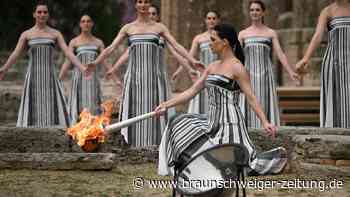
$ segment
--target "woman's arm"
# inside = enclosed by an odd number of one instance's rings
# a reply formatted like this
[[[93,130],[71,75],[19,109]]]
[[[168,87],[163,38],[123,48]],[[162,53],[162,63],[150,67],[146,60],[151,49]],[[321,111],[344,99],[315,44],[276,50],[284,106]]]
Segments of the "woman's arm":
[[[124,26],[123,27],[120,31],[116,37],[113,41],[112,44],[105,48],[93,63],[94,65],[101,64],[106,58],[110,56],[110,55],[119,45],[127,36],[127,30],[129,26],[128,24]]]
[[[59,46],[65,55],[69,60],[70,61],[81,70],[82,73],[85,73],[86,68],[85,67],[74,54],[68,47],[66,44],[64,39],[61,33],[59,32],[57,32],[57,41]]]
[[[61,67],[61,69],[59,75],[59,79],[61,79],[61,80],[65,78],[69,69],[71,65],[71,63],[68,58],[65,58],[65,62],[64,63]],[[70,41],[68,48],[68,50],[72,52],[73,54],[74,52],[74,39]]]
[[[199,62],[187,52],[187,50],[175,40],[175,39],[170,33],[166,26],[165,26],[162,24],[160,24],[162,29],[161,34],[166,40],[166,41],[170,43],[179,54],[187,59],[192,65],[199,64]]]
[[[287,58],[280,45],[277,33],[274,31],[273,30],[272,36],[272,40],[273,48],[276,53],[279,60],[283,66],[287,71],[291,79],[295,81],[299,81],[299,76],[294,70],[289,63]]]
[[[328,13],[329,7],[326,7],[321,13],[319,17],[318,22],[316,29],[316,30],[304,56],[296,65],[296,67],[297,71],[301,71],[306,69],[308,63],[313,53],[320,44],[322,40],[323,35],[326,28],[329,15]]]
[[[184,103],[188,101],[192,98],[205,87],[205,81],[209,72],[209,66],[203,73],[203,74],[190,88],[173,98],[160,104],[155,110],[158,114],[160,114],[168,108]]]
[[[187,69],[187,70],[191,76],[193,73],[193,68],[188,65],[187,65],[183,63],[179,62],[180,64],[180,65],[177,70],[176,70],[172,76],[172,80],[175,80],[182,71],[183,70],[183,66],[181,65],[185,65]],[[193,57],[196,57],[196,53],[198,50],[198,44],[199,46],[198,40],[198,36],[197,36],[193,39],[191,47],[189,54]],[[172,48],[174,51],[176,50],[172,47]],[[187,61],[186,63],[188,63]],[[190,68],[192,69],[189,69]]]
[[[119,70],[120,66],[124,65],[128,60],[129,58],[129,48],[127,48],[119,58],[116,62],[111,69],[108,70],[107,75],[109,76],[113,73],[117,72]]]
[[[243,65],[237,65],[235,73],[236,73],[236,79],[239,83],[241,89],[245,95],[248,102],[251,107],[255,112],[261,121],[266,132],[274,138],[274,137],[276,130],[275,126],[269,123],[262,108],[252,90],[249,76]]]
[[[108,77],[108,79],[112,78],[114,82],[118,85],[122,84],[121,83],[120,79],[119,79],[115,73],[111,73]],[[107,61],[105,60],[101,63],[104,65],[106,74],[106,76],[111,69],[112,69],[112,65],[107,63]],[[100,51],[103,51],[104,49],[104,44],[100,39],[99,43],[99,47]]]
[[[27,35],[26,37],[26,32],[23,32],[20,37],[17,43],[16,47],[9,57],[4,66],[0,68],[0,79],[1,81],[4,77],[9,68],[15,63],[20,55],[24,49],[26,45]]]

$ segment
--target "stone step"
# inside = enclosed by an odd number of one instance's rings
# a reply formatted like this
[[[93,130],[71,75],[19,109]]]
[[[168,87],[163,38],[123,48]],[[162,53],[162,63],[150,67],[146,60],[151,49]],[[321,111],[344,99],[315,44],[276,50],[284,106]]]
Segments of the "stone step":
[[[304,159],[304,160],[308,159],[335,160],[350,160],[350,136],[338,135],[296,135],[292,138],[295,143],[295,151],[299,157]],[[322,161],[319,162],[322,163]]]
[[[113,169],[114,164],[116,155],[112,153],[0,153],[0,169],[9,169],[13,170],[24,169],[49,170],[109,170]]]
[[[76,153],[83,152],[81,148],[67,135],[65,130],[61,128],[27,128],[5,127],[0,127],[0,153],[61,153],[65,152]],[[106,139],[106,142],[99,145],[97,152],[112,152],[112,148],[118,147],[121,148],[126,147],[124,140],[121,135],[119,130],[113,132],[109,132]]]

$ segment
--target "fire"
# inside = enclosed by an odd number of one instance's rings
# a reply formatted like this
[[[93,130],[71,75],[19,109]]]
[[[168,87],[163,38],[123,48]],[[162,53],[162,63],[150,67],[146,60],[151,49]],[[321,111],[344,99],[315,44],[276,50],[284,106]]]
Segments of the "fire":
[[[106,133],[104,127],[110,124],[111,116],[113,109],[114,101],[107,101],[101,104],[102,111],[101,115],[94,116],[85,108],[80,114],[80,121],[71,127],[67,129],[67,134],[71,136],[77,143],[81,147],[84,149],[84,145],[92,144],[88,142],[94,142],[101,143],[105,142]]]

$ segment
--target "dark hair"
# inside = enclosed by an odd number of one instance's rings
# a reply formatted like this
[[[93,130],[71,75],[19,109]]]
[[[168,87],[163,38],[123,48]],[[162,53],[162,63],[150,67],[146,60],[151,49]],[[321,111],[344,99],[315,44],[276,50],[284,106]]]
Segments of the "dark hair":
[[[259,4],[263,11],[267,10],[266,9],[266,6],[264,2],[260,0],[251,0],[249,3],[249,9],[253,3],[258,4]],[[264,23],[264,16],[262,19],[262,23]]]
[[[249,8],[253,3],[258,4],[259,4],[263,11],[267,10],[266,9],[265,3],[263,1],[259,0],[251,0],[249,3]]]
[[[214,29],[217,33],[220,38],[228,40],[229,43],[236,57],[240,60],[243,65],[244,63],[245,58],[244,55],[243,50],[239,41],[238,38],[237,34],[233,26],[228,24],[219,24],[215,26]]]
[[[214,13],[219,20],[221,17],[221,15],[215,10],[211,10],[207,11],[204,17],[205,19],[207,17],[208,13],[212,12],[213,13]]]
[[[157,5],[151,4],[150,8],[153,7],[156,11],[158,16],[160,16],[160,9]]]
[[[40,6],[47,6],[45,7],[49,8],[47,1],[42,0],[38,0],[33,9],[33,13],[36,12],[37,7]]]

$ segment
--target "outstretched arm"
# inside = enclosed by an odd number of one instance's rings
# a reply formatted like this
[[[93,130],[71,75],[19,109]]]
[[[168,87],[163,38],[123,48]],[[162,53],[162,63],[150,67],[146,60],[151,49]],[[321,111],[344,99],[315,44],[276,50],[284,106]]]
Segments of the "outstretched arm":
[[[198,50],[198,45],[199,45],[197,37],[195,37],[192,42],[192,43],[191,47],[190,52],[189,52],[192,57],[196,57],[195,56]],[[172,79],[175,80],[180,73],[181,73],[183,69],[183,65],[186,65],[180,62],[179,63],[181,64],[178,68],[174,73],[172,76]],[[193,73],[193,69],[189,70],[189,68],[187,65],[186,67],[190,74],[191,74],[192,71]]]
[[[68,58],[66,58],[64,63],[61,67],[60,73],[59,75],[59,79],[63,80],[62,79],[66,76],[68,71],[71,66],[71,63]],[[73,54],[74,52],[74,40],[71,40],[68,47],[68,50],[72,52]]]
[[[25,31],[23,32],[20,37],[17,44],[15,49],[11,54],[6,62],[3,67],[0,68],[0,80],[2,80],[4,78],[5,74],[8,70],[16,61],[22,52],[26,45],[26,40],[27,40]]]
[[[112,78],[114,82],[118,85],[122,84],[121,83],[120,79],[119,79],[115,73],[111,73],[108,78]],[[112,65],[107,63],[107,61],[103,61],[102,64],[103,64],[105,68],[106,74],[112,69]],[[104,45],[102,41],[100,41],[100,47],[99,45],[100,51],[102,51],[104,50]]]
[[[319,17],[317,27],[312,39],[303,58],[297,63],[296,68],[299,71],[306,69],[308,63],[313,53],[320,44],[322,40],[323,35],[327,25],[328,17],[329,19],[328,10],[330,8],[325,8],[321,13]]]
[[[299,81],[299,76],[294,70],[289,63],[287,58],[280,45],[277,33],[274,31],[273,30],[272,42],[274,50],[276,53],[279,60],[282,64],[283,66],[287,71],[291,79],[295,81],[295,82]]]
[[[274,138],[274,137],[276,130],[275,126],[269,123],[264,113],[262,108],[252,90],[249,76],[243,65],[237,65],[236,69],[237,68],[235,72],[236,74],[236,78],[238,81],[241,89],[245,95],[247,100],[249,104],[256,113],[259,118],[261,121],[266,132]]]
[[[188,89],[175,97],[167,101],[160,104],[155,110],[158,114],[160,114],[167,109],[174,106],[184,103],[188,101],[192,98],[205,87],[205,81],[209,72],[209,66],[203,73],[201,77]]]
[[[125,25],[120,31],[114,40],[113,40],[112,44],[105,48],[94,62],[93,64],[95,65],[100,64],[108,57],[111,55],[111,54],[119,45],[126,37],[127,35],[126,30],[127,32],[128,25]]]
[[[127,48],[119,58],[113,66],[107,73],[107,75],[109,75],[113,73],[118,72],[118,69],[119,71],[121,65],[123,65],[128,61],[129,57],[129,48]]]
[[[169,30],[165,26],[161,24],[162,31],[161,33],[164,38],[169,42],[180,55],[184,57],[193,65],[198,64],[199,62],[187,52],[187,50],[175,40],[175,38],[170,34]]]
[[[171,53],[175,58],[182,66],[180,67],[181,69],[183,65],[184,66],[188,72],[188,73],[193,74],[197,72],[191,67],[189,62],[185,59],[184,58],[184,57],[177,53],[177,52],[173,47],[172,45],[167,45]]]
[[[81,70],[82,73],[84,73],[86,68],[84,66],[79,60],[68,47],[66,44],[64,39],[61,33],[59,31],[57,34],[57,41],[59,46],[65,55],[69,60],[70,61]]]

